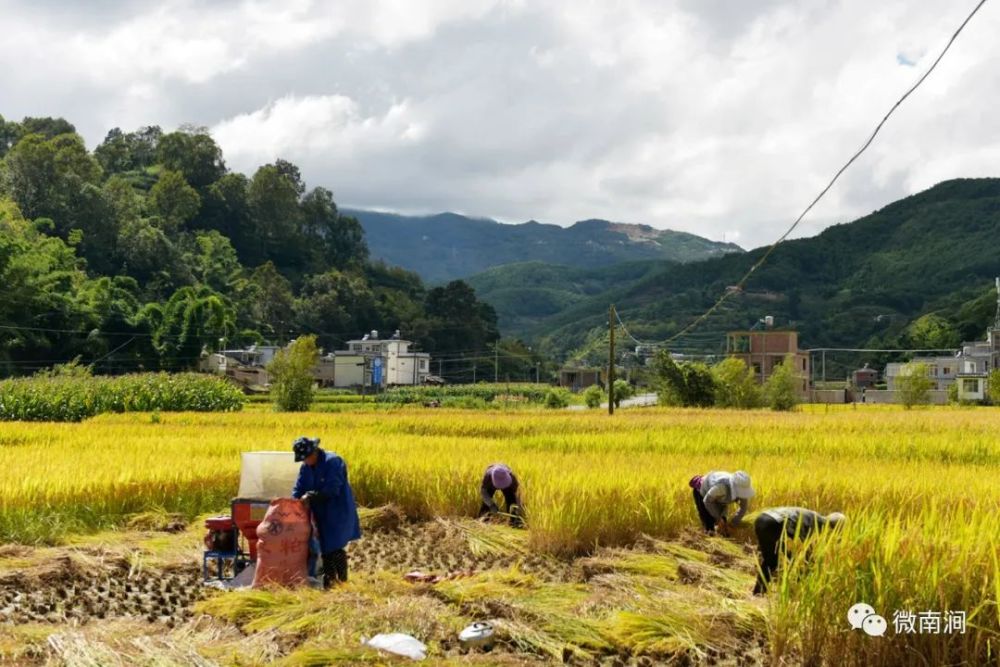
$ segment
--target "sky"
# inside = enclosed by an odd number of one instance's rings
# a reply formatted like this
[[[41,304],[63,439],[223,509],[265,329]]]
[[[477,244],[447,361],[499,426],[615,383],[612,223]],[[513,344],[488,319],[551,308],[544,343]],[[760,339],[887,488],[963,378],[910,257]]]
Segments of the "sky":
[[[340,205],[409,213],[456,212],[516,223],[532,219],[564,225],[589,217],[648,224],[755,247],[777,238],[872,130],[876,122],[929,65],[976,0],[636,0],[632,1],[404,0],[141,2],[130,0],[0,0],[0,115],[63,116],[72,122],[93,149],[113,126],[128,130],[155,124],[169,130],[186,123],[207,127],[223,148],[228,167],[248,173],[280,156],[299,165],[308,184],[329,187]],[[870,149],[802,225],[796,235],[812,235],[831,223],[845,222],[948,178],[1000,176],[1000,66],[1000,2],[987,2],[925,85],[903,105]]]

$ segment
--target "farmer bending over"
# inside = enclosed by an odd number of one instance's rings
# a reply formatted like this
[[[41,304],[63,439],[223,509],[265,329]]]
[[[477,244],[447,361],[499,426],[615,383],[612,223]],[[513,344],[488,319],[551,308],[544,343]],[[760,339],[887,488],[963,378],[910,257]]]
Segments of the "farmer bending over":
[[[728,534],[727,506],[739,502],[739,509],[732,519],[731,524],[738,526],[749,508],[749,501],[755,494],[749,475],[743,471],[738,471],[732,474],[724,471],[713,471],[705,475],[692,478],[689,483],[693,491],[694,501],[701,521],[707,533],[712,534],[718,529],[722,535]]]
[[[498,491],[502,492],[505,504],[505,512],[511,515],[511,524],[517,526],[523,525],[523,519],[518,491],[519,483],[512,470],[504,464],[497,463],[489,466],[486,470],[481,483],[481,492],[482,503],[479,513],[479,517],[498,513],[500,509],[494,499],[494,494]]]
[[[348,574],[346,548],[347,542],[361,538],[360,523],[345,463],[341,458],[320,448],[318,438],[301,437],[293,442],[295,462],[303,462],[291,496],[307,502],[312,513],[319,536],[325,587],[329,588],[334,581],[346,582]]]
[[[826,517],[814,511],[799,507],[780,507],[762,511],[753,524],[758,544],[761,570],[753,594],[764,594],[779,561],[779,554],[783,548],[781,539],[805,539],[810,533],[840,526],[845,519],[843,514],[834,512]]]

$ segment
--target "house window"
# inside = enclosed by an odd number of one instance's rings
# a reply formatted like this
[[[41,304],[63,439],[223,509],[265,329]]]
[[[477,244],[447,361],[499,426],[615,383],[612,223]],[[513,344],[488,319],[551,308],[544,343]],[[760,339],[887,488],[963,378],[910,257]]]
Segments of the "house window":
[[[969,394],[973,393],[978,394],[979,392],[979,380],[975,379],[963,379],[963,392]]]
[[[427,360],[421,358],[420,362],[419,367],[421,371],[425,371],[427,368]]]
[[[737,353],[746,353],[750,352],[750,337],[747,335],[737,335],[732,337],[732,352]]]
[[[948,367],[944,367],[942,371],[943,375],[947,376],[951,374],[951,369]]]
[[[755,375],[760,375],[761,373],[761,366],[759,362],[754,362],[752,365]]]
[[[806,369],[807,363],[806,359],[803,358],[802,361],[802,370],[805,371]]]

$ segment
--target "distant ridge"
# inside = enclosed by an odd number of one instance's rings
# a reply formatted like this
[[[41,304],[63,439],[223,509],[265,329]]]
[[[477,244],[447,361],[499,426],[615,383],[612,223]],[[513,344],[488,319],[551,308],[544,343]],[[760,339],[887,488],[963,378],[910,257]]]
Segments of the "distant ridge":
[[[371,256],[416,272],[428,282],[437,283],[470,276],[501,265],[519,262],[539,262],[582,268],[604,267],[623,262],[656,259],[678,262],[691,262],[744,251],[735,244],[712,241],[690,233],[656,229],[647,225],[612,222],[596,219],[583,220],[569,227],[540,223],[534,220],[519,224],[504,224],[488,218],[479,218],[450,213],[421,216],[410,216],[359,209],[346,208],[341,213],[356,217],[364,228]]]

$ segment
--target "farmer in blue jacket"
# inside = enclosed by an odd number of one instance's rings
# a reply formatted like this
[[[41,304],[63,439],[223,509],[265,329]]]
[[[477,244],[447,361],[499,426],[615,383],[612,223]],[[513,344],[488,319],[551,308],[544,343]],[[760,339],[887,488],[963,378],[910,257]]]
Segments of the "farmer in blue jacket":
[[[295,462],[303,462],[291,496],[307,502],[312,512],[319,535],[323,566],[324,586],[329,588],[334,581],[347,582],[347,556],[345,548],[348,542],[359,539],[361,532],[357,508],[349,482],[346,464],[338,455],[324,451],[319,447],[320,439],[301,437],[293,442]]]

